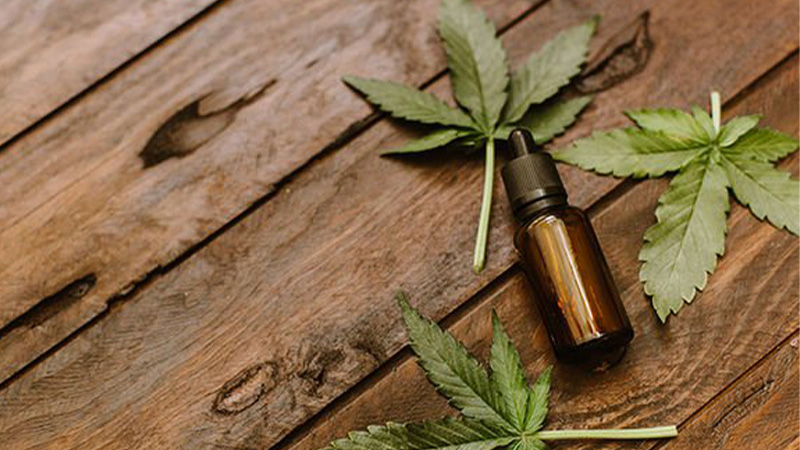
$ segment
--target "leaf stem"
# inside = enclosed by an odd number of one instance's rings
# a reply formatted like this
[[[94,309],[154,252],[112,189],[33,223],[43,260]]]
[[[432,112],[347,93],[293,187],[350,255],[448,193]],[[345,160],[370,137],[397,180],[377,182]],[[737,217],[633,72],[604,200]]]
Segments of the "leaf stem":
[[[715,137],[719,134],[721,123],[721,100],[719,92],[714,91],[710,93],[711,101],[711,111],[713,126]]]
[[[630,429],[587,430],[553,430],[539,431],[536,435],[537,438],[543,440],[565,440],[588,439],[612,439],[616,440],[629,439],[648,439],[671,438],[677,436],[678,432],[676,426],[663,426],[650,428]]]
[[[482,201],[474,253],[473,270],[477,273],[482,271],[485,264],[488,233],[491,210],[493,187],[495,156],[495,143],[493,137],[489,137],[486,143],[485,170]]]

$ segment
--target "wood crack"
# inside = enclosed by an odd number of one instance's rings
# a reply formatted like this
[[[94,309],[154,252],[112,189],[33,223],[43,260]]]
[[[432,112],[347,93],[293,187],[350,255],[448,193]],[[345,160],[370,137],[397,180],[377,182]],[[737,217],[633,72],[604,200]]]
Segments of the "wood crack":
[[[223,386],[218,392],[213,402],[212,411],[222,415],[233,415],[243,411],[254,405],[274,388],[278,384],[279,370],[278,365],[272,362],[263,362],[244,369],[227,382]]]
[[[644,12],[625,27],[612,36],[603,46],[599,52],[591,59],[575,84],[576,89],[583,94],[595,93],[607,90],[641,72],[646,66],[654,45],[649,33],[649,22],[650,14],[649,10]]]
[[[91,291],[95,285],[97,281],[96,275],[90,273],[71,282],[55,293],[43,299],[27,311],[13,320],[4,327],[0,328],[0,340],[9,333],[20,328],[34,328],[39,326],[68,308],[73,304],[79,301]]]

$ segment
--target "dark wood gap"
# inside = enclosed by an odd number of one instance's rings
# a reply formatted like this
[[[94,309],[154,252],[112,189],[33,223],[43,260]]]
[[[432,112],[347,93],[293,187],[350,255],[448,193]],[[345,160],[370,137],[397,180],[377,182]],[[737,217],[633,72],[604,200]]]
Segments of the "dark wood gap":
[[[91,273],[74,280],[53,294],[44,298],[23,314],[16,318],[4,327],[0,329],[0,340],[10,332],[16,328],[25,327],[32,328],[40,325],[53,316],[59,313],[65,306],[80,300],[83,297],[93,288],[97,280],[96,275]]]
[[[785,57],[747,86],[735,96],[723,104],[723,107],[730,108],[736,107],[743,99],[758,89],[761,85],[766,83],[774,77],[778,76],[781,70],[787,70],[789,66],[798,64],[798,56],[800,56],[800,48],[796,48],[788,52]]]

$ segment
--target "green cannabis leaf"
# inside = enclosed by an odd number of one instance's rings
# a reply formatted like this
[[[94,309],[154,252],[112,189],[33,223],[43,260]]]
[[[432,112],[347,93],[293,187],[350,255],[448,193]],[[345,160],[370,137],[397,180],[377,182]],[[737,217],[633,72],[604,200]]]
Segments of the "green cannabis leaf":
[[[670,313],[677,313],[684,304],[692,301],[698,290],[702,290],[725,249],[726,219],[729,208],[728,188],[757,217],[796,234],[800,233],[800,185],[789,174],[774,167],[775,161],[797,150],[798,139],[770,129],[755,128],[761,117],[754,115],[735,117],[722,126],[719,93],[711,94],[712,116],[695,105],[690,113],[672,109],[644,109],[625,112],[640,128],[617,129],[576,141],[570,147],[552,152],[555,159],[604,174],[610,174],[620,177],[654,177],[677,171],[666,192],[661,196],[655,214],[658,221],[646,231],[639,258],[642,262],[640,277],[660,319],[665,322]]]
[[[399,119],[443,126],[420,138],[383,154],[417,153],[443,148],[450,144],[485,148],[485,171],[482,202],[476,240],[473,268],[477,273],[484,268],[494,179],[495,140],[506,140],[513,127],[524,127],[531,131],[537,143],[545,143],[574,123],[578,115],[591,100],[588,96],[561,101],[548,101],[577,74],[585,60],[589,41],[597,24],[597,18],[563,31],[547,43],[510,77],[505,54],[493,25],[480,10],[466,0],[443,0],[437,25],[445,50],[455,99],[460,107],[451,107],[431,94],[398,83],[347,76],[343,80],[350,86],[364,94],[370,102]]]
[[[548,448],[544,441],[574,439],[650,439],[675,437],[678,431],[674,426],[621,430],[541,430],[547,414],[551,375],[550,367],[543,371],[532,387],[528,385],[520,357],[496,314],[493,312],[493,337],[491,351],[491,374],[450,334],[431,321],[423,317],[410,306],[403,293],[398,293],[398,299],[411,344],[429,380],[461,413],[461,417],[427,421],[420,424],[400,424],[391,422],[383,426],[372,426],[363,431],[349,433],[348,437],[332,442],[330,450],[490,450],[500,447],[511,450],[543,450]]]

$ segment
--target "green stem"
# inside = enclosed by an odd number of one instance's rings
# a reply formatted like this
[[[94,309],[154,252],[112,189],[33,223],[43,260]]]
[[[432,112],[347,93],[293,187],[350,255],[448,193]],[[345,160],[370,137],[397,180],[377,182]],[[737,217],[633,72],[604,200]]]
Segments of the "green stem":
[[[676,426],[664,426],[651,428],[631,429],[588,430],[557,430],[539,431],[536,435],[537,438],[543,440],[565,440],[588,439],[612,439],[616,440],[629,439],[648,439],[671,438],[677,436],[678,432]]]
[[[476,239],[474,254],[473,270],[477,273],[483,270],[485,264],[487,243],[492,200],[495,156],[495,152],[494,137],[488,137],[486,144],[485,171],[482,202]]]
[[[714,131],[715,137],[719,134],[721,123],[721,100],[719,92],[713,91],[710,96],[711,96],[711,112]]]

